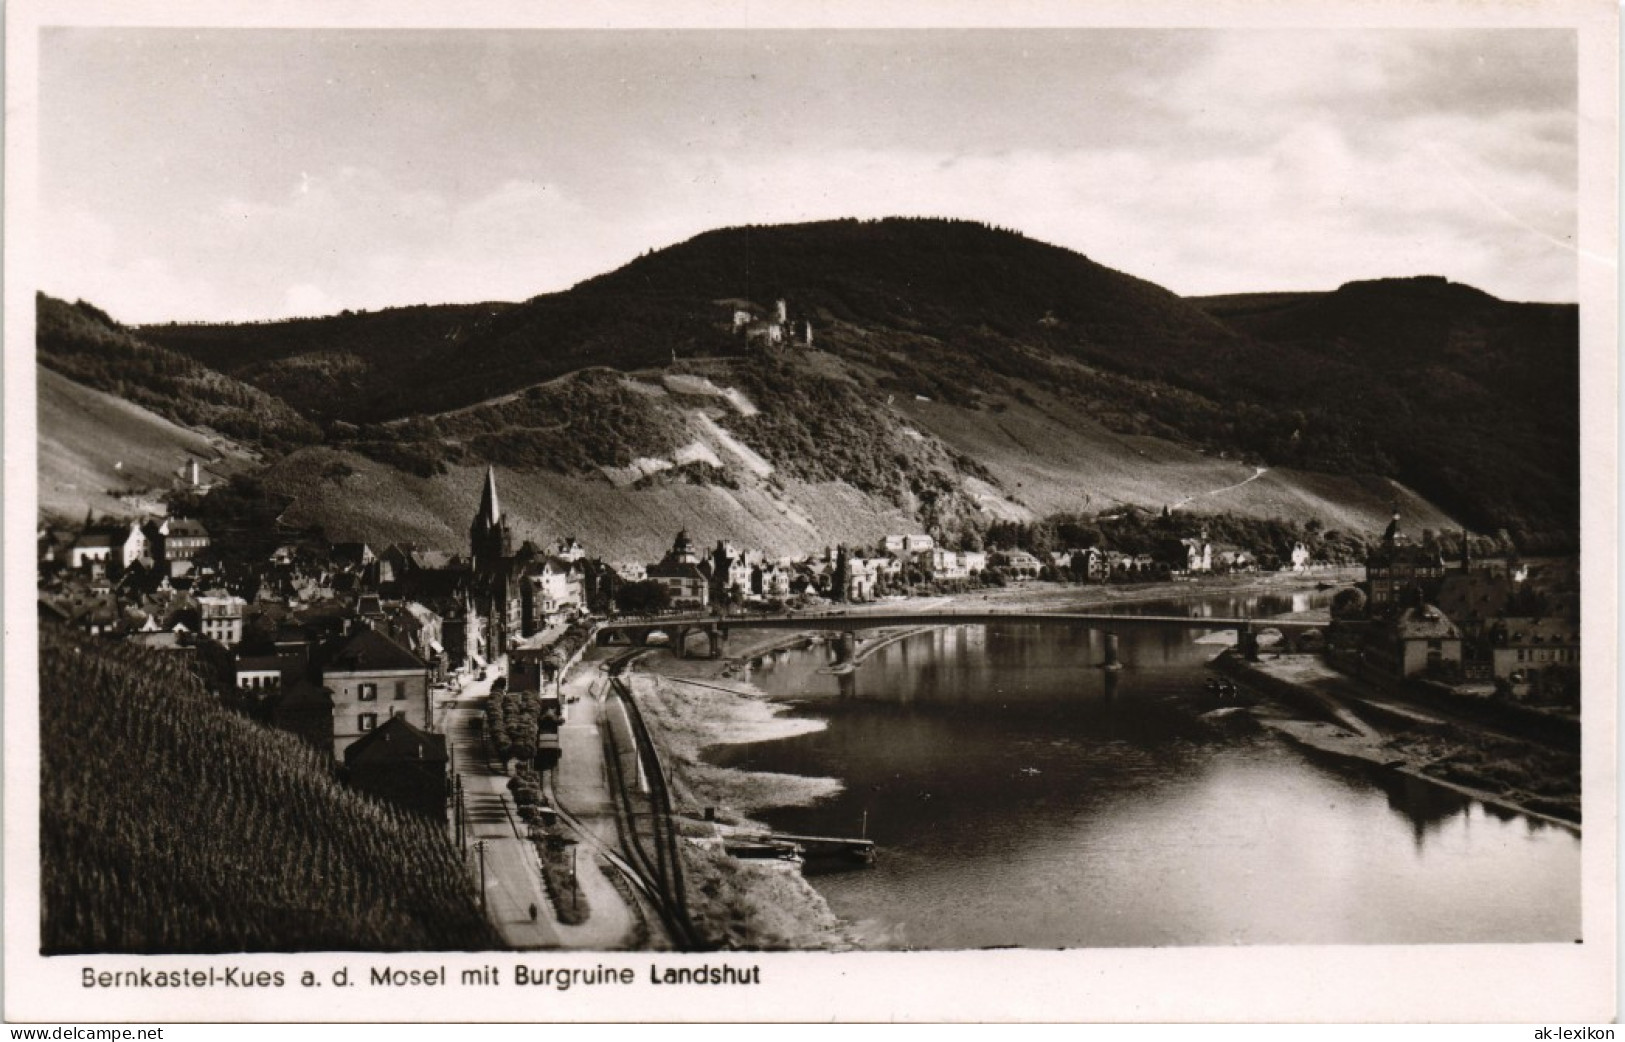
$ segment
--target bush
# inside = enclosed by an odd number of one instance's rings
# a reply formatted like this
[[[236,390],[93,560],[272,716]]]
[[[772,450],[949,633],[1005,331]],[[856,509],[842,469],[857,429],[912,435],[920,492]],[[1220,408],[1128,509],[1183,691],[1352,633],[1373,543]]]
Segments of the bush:
[[[1356,620],[1365,618],[1367,611],[1367,599],[1365,593],[1358,587],[1349,587],[1339,591],[1333,598],[1330,607],[1331,618],[1342,620]]]

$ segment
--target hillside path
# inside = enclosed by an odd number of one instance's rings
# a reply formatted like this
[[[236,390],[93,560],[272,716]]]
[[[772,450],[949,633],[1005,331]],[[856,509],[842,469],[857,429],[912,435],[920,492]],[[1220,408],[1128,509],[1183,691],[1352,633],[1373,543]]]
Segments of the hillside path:
[[[1205,496],[1216,496],[1242,487],[1255,481],[1269,471],[1267,467],[1257,466],[1253,474],[1241,481],[1230,485],[1185,497],[1172,505],[1175,509],[1182,507],[1200,497]]]

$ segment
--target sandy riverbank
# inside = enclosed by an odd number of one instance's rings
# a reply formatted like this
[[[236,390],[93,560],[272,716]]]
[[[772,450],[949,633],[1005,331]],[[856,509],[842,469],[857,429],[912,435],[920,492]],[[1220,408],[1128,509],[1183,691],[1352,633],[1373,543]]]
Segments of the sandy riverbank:
[[[747,815],[766,807],[807,805],[841,790],[838,780],[727,768],[704,762],[703,752],[713,746],[786,738],[823,728],[821,721],[787,716],[789,707],[772,702],[750,684],[722,676],[728,660],[680,660],[663,651],[643,657],[629,681],[671,776],[674,810],[682,818],[691,913],[702,930],[728,949],[839,950],[857,947],[824,899],[793,864],[732,858],[721,849],[721,836],[736,830],[766,830]],[[752,658],[787,642],[782,635],[740,645],[743,653]]]
[[[678,811],[699,819],[708,807],[718,819],[728,823],[751,824],[746,816],[761,808],[804,805],[840,791],[840,783],[834,778],[817,778],[719,767],[705,762],[702,755],[709,747],[789,738],[824,728],[819,720],[787,716],[790,707],[772,702],[749,683],[711,675],[701,682],[687,663],[662,654],[644,659],[631,677],[633,692],[656,739],[667,767],[674,772],[674,796],[683,804]]]
[[[1458,719],[1446,719],[1425,708],[1408,705],[1380,692],[1364,690],[1358,682],[1339,673],[1312,655],[1290,655],[1253,664],[1238,665],[1234,671],[1245,681],[1249,676],[1263,678],[1266,683],[1286,684],[1361,721],[1360,727],[1284,717],[1262,710],[1256,713],[1261,723],[1298,744],[1320,753],[1416,777],[1484,802],[1579,831],[1580,780],[1578,756],[1490,732]]]

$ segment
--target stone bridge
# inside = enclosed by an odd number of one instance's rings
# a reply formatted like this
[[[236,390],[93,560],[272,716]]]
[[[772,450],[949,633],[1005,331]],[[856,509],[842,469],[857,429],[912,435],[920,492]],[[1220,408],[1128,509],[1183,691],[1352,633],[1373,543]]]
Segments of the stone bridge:
[[[842,660],[850,659],[856,631],[919,626],[978,625],[1009,623],[1083,626],[1108,633],[1135,628],[1174,628],[1203,631],[1236,630],[1237,644],[1248,657],[1256,657],[1260,629],[1275,629],[1287,635],[1325,627],[1325,622],[1213,616],[1205,617],[1143,614],[1074,612],[980,611],[932,612],[836,610],[832,611],[765,615],[679,615],[614,619],[600,625],[595,638],[600,645],[644,647],[656,633],[664,636],[678,657],[687,657],[689,639],[696,633],[705,633],[710,658],[722,656],[729,632],[736,630],[839,631],[847,635],[841,642]],[[1108,640],[1108,666],[1115,663],[1116,640]]]

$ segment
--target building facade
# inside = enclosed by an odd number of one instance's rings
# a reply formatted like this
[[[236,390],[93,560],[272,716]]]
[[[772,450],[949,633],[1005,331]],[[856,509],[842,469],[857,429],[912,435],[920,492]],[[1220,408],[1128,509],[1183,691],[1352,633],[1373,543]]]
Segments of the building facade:
[[[406,649],[375,630],[361,628],[333,642],[321,655],[321,684],[330,694],[333,704],[333,756],[342,763],[346,747],[395,716],[402,716],[415,727],[425,731],[433,731],[428,666]]]
[[[230,649],[242,642],[244,615],[247,603],[243,598],[229,594],[216,594],[199,597],[198,602],[202,634]]]

